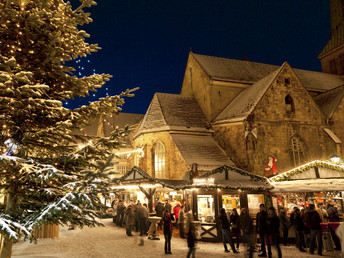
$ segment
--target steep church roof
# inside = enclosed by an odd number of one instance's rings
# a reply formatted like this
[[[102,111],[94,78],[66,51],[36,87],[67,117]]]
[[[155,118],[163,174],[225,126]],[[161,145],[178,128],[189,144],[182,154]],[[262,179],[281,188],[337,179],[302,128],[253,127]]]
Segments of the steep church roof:
[[[279,66],[254,62],[209,56],[191,53],[193,56],[204,70],[212,79],[223,81],[253,84],[272,73],[279,68]],[[313,91],[324,92],[342,85],[344,85],[344,76],[341,76],[311,71],[292,68],[293,70],[303,84],[308,90]]]
[[[124,128],[127,125],[131,126],[129,127],[137,126],[144,116],[143,114],[125,113],[120,112],[112,115],[103,116],[99,118],[92,119],[89,123],[89,125],[85,127],[82,131],[83,136],[84,135],[91,136],[99,136],[98,133],[100,124],[103,123],[103,129],[102,127],[103,132],[103,136],[110,136],[110,134],[116,127],[120,128]],[[104,119],[101,122],[100,119]]]
[[[147,132],[166,130],[198,131],[208,132],[211,127],[198,104],[194,98],[175,94],[155,93],[149,107],[139,128],[136,135]]]
[[[187,165],[191,168],[193,163],[197,163],[199,170],[208,171],[223,165],[234,165],[234,164],[226,153],[216,142],[210,135],[198,135],[182,134],[178,134],[170,133],[173,141],[180,152]]]
[[[229,122],[241,121],[245,119],[254,109],[269,87],[281,70],[287,63],[284,63],[281,67],[260,80],[254,84],[248,87],[238,94],[234,99],[214,120],[213,123],[216,124],[220,123]]]
[[[335,110],[340,103],[343,98],[344,94],[344,86],[341,86],[334,89],[328,91],[319,95],[314,98],[315,101],[326,116],[328,118],[330,118],[333,114]]]

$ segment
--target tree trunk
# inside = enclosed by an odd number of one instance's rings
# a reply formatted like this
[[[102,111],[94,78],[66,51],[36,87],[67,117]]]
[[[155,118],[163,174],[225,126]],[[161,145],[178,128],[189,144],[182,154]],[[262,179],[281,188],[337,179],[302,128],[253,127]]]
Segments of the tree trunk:
[[[1,241],[0,250],[0,258],[10,258],[12,253],[12,250],[13,240],[8,237],[7,235],[1,234],[0,237]]]
[[[8,190],[7,200],[5,213],[11,216],[13,215],[16,208],[17,204],[16,192],[17,188],[14,182],[12,181],[10,186]],[[12,251],[13,239],[11,239],[5,234],[0,234],[0,258],[9,258],[11,257]]]

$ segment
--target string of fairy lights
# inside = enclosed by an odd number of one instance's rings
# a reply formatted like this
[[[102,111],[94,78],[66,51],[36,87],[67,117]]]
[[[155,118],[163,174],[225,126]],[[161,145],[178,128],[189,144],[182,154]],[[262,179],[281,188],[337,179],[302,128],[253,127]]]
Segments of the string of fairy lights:
[[[87,57],[83,58],[79,58],[75,60],[70,64],[75,70],[74,75],[78,77],[79,78],[86,77],[91,75],[96,74],[96,70],[94,67],[91,57]],[[63,102],[63,105],[67,108],[71,108],[80,107],[84,104],[86,104],[91,101],[95,101],[99,99],[101,97],[109,96],[109,87],[105,85],[105,86],[100,89],[96,92],[91,93],[90,95],[83,98],[75,98],[75,100],[70,100]],[[104,92],[104,88],[105,90],[105,95]]]

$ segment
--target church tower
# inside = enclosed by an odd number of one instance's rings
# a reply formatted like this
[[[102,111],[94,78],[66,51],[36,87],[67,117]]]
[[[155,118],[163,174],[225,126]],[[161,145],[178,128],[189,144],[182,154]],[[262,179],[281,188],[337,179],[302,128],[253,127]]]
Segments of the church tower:
[[[327,44],[318,56],[321,62],[322,70],[323,72],[328,73],[340,75],[344,75],[344,0],[330,0],[331,29],[331,37]]]

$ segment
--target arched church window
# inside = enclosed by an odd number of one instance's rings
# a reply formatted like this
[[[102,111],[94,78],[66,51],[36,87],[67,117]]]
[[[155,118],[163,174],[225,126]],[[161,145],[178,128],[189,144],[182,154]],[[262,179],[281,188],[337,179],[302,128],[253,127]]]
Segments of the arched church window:
[[[154,146],[153,150],[154,156],[154,176],[157,178],[165,178],[165,149],[164,145],[160,142],[157,142]]]
[[[302,141],[299,137],[293,136],[290,141],[290,146],[291,158],[293,162],[295,167],[304,164],[305,160],[305,149],[304,145]]]
[[[290,113],[295,113],[295,109],[294,102],[293,98],[288,94],[285,98],[286,109],[287,113],[292,114]]]

